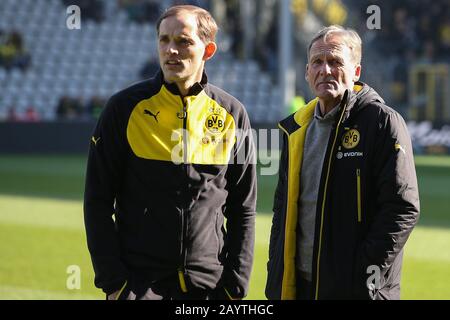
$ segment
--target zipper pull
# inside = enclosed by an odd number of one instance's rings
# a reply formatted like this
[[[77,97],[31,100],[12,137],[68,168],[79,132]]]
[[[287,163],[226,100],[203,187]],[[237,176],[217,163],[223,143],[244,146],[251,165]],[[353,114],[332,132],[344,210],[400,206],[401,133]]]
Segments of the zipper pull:
[[[358,168],[356,169],[357,185],[357,219],[359,223],[362,221],[362,216],[361,197],[361,178],[360,169]]]
[[[181,291],[185,293],[188,292],[185,280],[183,268],[181,267],[179,267],[178,270],[178,274],[179,280]]]

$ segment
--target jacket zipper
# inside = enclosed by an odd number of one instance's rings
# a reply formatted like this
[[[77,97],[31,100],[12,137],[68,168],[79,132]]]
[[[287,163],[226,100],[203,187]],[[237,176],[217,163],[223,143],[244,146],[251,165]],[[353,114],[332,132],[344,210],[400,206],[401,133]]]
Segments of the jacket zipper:
[[[187,256],[184,244],[187,233],[187,223],[185,217],[186,212],[185,209],[184,204],[182,201],[181,216],[181,227],[180,244],[180,248],[181,264],[178,269],[178,274],[180,285],[182,292],[188,292],[186,285],[185,278],[186,271],[185,269]],[[182,113],[183,125],[182,135],[183,143],[183,166],[186,179],[187,179],[187,137],[186,133],[187,121],[187,108],[185,100],[181,97],[183,108],[183,115]]]
[[[325,179],[324,193],[322,199],[320,221],[319,243],[318,250],[316,268],[316,272],[315,295],[315,300],[318,300],[319,292],[320,266],[320,260],[322,244],[323,225],[325,206],[327,195],[328,184],[330,173],[331,168],[331,164],[333,157],[339,132],[340,127],[342,123],[343,116],[345,113],[346,105],[344,105],[336,127],[335,134],[332,146],[329,154],[329,158],[327,160],[327,171]]]
[[[358,168],[356,169],[357,187],[357,205],[358,223],[360,223],[362,219],[361,218],[362,214],[361,213],[361,182],[360,169]]]

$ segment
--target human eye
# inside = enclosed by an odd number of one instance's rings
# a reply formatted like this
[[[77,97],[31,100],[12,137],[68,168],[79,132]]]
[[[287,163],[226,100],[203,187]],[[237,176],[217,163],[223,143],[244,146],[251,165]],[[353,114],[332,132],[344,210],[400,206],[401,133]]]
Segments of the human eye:
[[[168,37],[166,36],[160,36],[159,39],[160,44],[161,43],[165,43],[168,42]]]
[[[339,59],[333,59],[331,62],[333,66],[337,66],[338,67],[343,66],[343,62]]]
[[[191,40],[188,38],[183,38],[185,37],[181,38],[180,38],[178,42],[182,45],[184,46],[188,46],[193,44]]]
[[[316,58],[312,59],[312,64],[315,65],[320,65],[322,62],[323,61],[319,58]]]

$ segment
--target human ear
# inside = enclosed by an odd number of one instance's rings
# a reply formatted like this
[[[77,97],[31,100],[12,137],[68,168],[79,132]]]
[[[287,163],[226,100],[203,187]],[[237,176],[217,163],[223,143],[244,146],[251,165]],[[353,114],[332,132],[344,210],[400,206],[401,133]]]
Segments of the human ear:
[[[355,68],[355,72],[353,82],[354,82],[358,81],[361,75],[361,66],[359,63]]]
[[[213,57],[213,56],[217,50],[217,46],[215,42],[210,42],[205,46],[204,57],[203,55],[203,60],[208,60]]]

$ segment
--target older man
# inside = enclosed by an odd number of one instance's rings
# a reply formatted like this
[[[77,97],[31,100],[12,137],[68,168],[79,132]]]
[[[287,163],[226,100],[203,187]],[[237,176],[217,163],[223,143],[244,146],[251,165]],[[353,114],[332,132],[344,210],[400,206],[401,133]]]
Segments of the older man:
[[[338,26],[330,26],[317,33],[309,45],[306,78],[316,98],[279,124],[284,136],[279,178],[275,196],[273,223],[271,232],[266,293],[268,299],[398,299],[400,295],[400,276],[402,263],[403,247],[419,217],[419,197],[411,143],[404,120],[396,111],[386,106],[382,98],[368,85],[358,81],[361,74],[361,39],[355,31]]]

